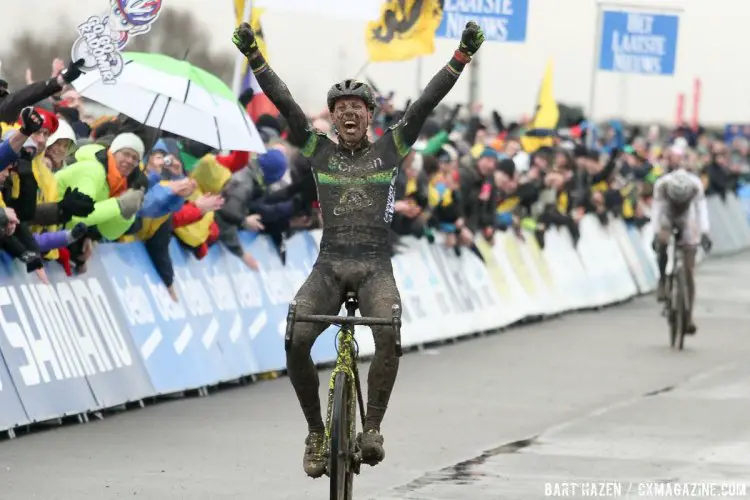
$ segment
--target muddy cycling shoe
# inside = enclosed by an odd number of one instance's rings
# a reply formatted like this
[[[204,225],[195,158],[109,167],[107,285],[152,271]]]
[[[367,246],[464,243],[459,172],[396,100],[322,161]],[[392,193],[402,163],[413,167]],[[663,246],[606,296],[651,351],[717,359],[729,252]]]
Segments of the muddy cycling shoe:
[[[692,322],[690,322],[687,326],[685,331],[686,331],[687,334],[694,335],[697,331],[697,326]]]
[[[383,446],[384,439],[380,433],[374,429],[370,429],[363,433],[359,433],[357,437],[357,442],[361,451],[362,462],[371,466],[377,465],[379,463],[384,459],[385,453]]]
[[[311,431],[308,435],[305,441],[306,446],[303,461],[303,467],[306,474],[312,478],[318,478],[325,474],[327,465],[326,452],[326,442],[324,432]]]

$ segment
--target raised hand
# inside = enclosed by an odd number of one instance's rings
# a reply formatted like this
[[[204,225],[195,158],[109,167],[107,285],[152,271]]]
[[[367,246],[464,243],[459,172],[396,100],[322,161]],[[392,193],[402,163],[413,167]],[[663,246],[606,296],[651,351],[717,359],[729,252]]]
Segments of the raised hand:
[[[28,137],[39,131],[43,125],[43,119],[37,111],[31,107],[27,107],[21,110],[20,116],[21,126],[19,131],[21,134]]]
[[[244,22],[234,30],[232,39],[234,44],[235,44],[242,54],[249,58],[259,50],[255,34],[249,24]]]
[[[462,35],[459,50],[467,55],[471,57],[478,51],[485,39],[485,35],[483,31],[476,22],[471,21],[467,23]]]

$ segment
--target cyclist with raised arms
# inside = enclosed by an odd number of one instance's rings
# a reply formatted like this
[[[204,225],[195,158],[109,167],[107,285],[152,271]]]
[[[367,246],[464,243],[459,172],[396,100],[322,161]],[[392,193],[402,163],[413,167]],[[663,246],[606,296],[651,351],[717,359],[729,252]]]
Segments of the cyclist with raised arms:
[[[708,235],[710,229],[708,211],[704,189],[699,177],[683,168],[679,167],[658,179],[655,183],[651,219],[654,225],[655,235],[653,246],[657,254],[659,273],[659,282],[657,292],[657,301],[666,301],[666,269],[668,261],[668,247],[673,228],[678,228],[680,239],[675,243],[682,246],[686,273],[689,302],[689,317],[686,333],[693,334],[698,330],[693,320],[693,306],[695,298],[694,270],[698,245],[702,245],[706,251],[711,249],[711,241]]]
[[[390,228],[395,204],[395,179],[400,163],[409,152],[428,116],[452,88],[463,70],[484,41],[484,34],[475,22],[466,24],[459,46],[448,63],[432,78],[422,94],[406,111],[403,118],[374,143],[368,141],[367,132],[373,118],[375,96],[367,84],[351,79],[335,84],[328,93],[327,102],[338,139],[337,143],[313,128],[285,84],[269,66],[259,50],[255,35],[246,22],[234,30],[233,41],[246,58],[261,88],[287,121],[290,140],[310,162],[315,177],[324,225],[320,253],[311,273],[295,297],[299,314],[337,315],[348,291],[357,293],[361,313],[365,316],[390,317],[393,305],[401,303],[390,260]],[[309,477],[321,477],[326,471],[326,453],[325,430],[321,412],[318,375],[311,357],[312,345],[325,326],[308,323],[299,323],[294,326],[293,342],[287,354],[287,369],[309,427],[302,466]],[[364,432],[357,437],[364,462],[374,466],[385,458],[380,428],[398,371],[399,359],[396,354],[396,335],[393,327],[372,327],[376,349],[368,374],[368,399]]]

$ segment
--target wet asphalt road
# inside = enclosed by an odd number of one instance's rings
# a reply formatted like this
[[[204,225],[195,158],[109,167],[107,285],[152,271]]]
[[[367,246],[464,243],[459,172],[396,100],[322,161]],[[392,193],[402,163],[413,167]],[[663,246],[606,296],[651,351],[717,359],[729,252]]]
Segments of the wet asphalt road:
[[[667,329],[651,296],[602,311],[576,314],[405,356],[384,427],[387,461],[375,468],[365,467],[356,480],[356,498],[378,500],[543,499],[545,483],[606,480],[633,481],[660,480],[750,482],[750,255],[705,262],[700,272],[697,320],[700,330],[681,354],[667,346]],[[287,378],[219,392],[209,397],[180,400],[108,417],[101,421],[42,432],[0,443],[0,500],[223,499],[327,499],[327,481],[306,479],[300,467],[306,426]]]

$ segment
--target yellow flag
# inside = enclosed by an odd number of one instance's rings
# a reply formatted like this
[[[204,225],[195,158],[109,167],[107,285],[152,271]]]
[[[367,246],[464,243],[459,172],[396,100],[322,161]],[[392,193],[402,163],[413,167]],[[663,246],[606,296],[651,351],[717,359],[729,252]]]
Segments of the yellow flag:
[[[540,129],[553,130],[557,128],[559,117],[559,109],[554,96],[553,85],[553,61],[549,59],[542,81],[538,97],[537,107],[533,118],[528,128],[529,130]],[[543,146],[554,146],[554,137],[534,137],[522,136],[521,140],[524,150],[529,153],[533,153]]]
[[[243,22],[248,22],[255,33],[257,42],[262,55],[268,60],[267,48],[260,19],[266,9],[252,7],[249,20],[245,18],[245,13],[246,3],[250,0],[234,0],[234,4],[236,21],[236,26],[239,26]]]
[[[379,19],[368,23],[366,30],[365,39],[370,62],[402,61],[433,53],[435,49],[434,42],[435,32],[441,21],[442,15],[442,0],[385,0]]]

